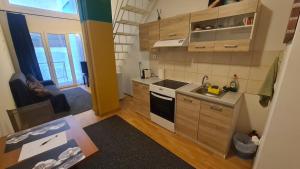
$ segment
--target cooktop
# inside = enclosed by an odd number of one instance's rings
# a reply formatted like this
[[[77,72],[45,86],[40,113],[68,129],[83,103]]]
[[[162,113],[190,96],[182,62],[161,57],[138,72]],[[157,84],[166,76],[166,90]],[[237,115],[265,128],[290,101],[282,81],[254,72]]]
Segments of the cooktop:
[[[153,84],[154,85],[155,85],[168,88],[173,89],[177,89],[188,84],[188,83],[178,81],[170,80],[166,79],[168,80],[163,80]]]

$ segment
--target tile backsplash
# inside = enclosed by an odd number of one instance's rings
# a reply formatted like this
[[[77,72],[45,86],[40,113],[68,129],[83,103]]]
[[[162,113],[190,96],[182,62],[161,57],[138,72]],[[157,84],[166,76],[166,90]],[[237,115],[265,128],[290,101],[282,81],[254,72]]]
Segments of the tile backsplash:
[[[156,57],[150,57],[150,68],[154,74],[157,74],[159,68],[165,68],[165,78],[169,79],[201,84],[202,78],[205,74],[209,76],[209,82],[220,86],[228,85],[232,79],[234,74],[237,74],[239,78],[240,88],[240,92],[244,92],[252,94],[257,94],[264,80],[275,57],[283,55],[283,51],[272,51],[240,53],[189,53],[183,48],[168,48],[159,50],[159,52],[155,53]]]

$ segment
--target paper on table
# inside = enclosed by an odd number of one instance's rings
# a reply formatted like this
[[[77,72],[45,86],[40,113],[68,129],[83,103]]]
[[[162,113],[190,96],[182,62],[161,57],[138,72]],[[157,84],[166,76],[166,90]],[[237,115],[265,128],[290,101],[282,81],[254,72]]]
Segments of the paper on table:
[[[62,132],[57,134],[43,138],[23,145],[21,151],[19,158],[19,162],[26,159],[42,153],[57,147],[67,143],[67,141],[66,132]]]

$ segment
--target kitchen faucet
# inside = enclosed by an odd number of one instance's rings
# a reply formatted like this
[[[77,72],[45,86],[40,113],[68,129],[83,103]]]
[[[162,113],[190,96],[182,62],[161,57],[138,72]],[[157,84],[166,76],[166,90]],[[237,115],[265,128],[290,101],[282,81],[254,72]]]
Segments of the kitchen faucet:
[[[207,83],[205,83],[205,80],[208,80],[210,78],[206,75],[204,75],[204,77],[202,79],[202,87],[206,87]]]

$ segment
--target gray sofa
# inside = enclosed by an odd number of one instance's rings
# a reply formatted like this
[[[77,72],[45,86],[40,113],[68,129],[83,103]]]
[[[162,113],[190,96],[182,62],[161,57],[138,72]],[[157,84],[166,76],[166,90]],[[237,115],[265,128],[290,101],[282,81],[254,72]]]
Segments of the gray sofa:
[[[17,107],[21,107],[41,102],[48,100],[50,100],[53,107],[55,113],[57,113],[66,112],[70,110],[70,107],[68,102],[65,96],[56,86],[53,82],[54,81],[42,81],[41,84],[49,91],[50,95],[43,97],[39,97],[29,90],[27,83],[27,79],[23,73],[15,73],[11,78],[9,82],[10,88],[15,102]]]

